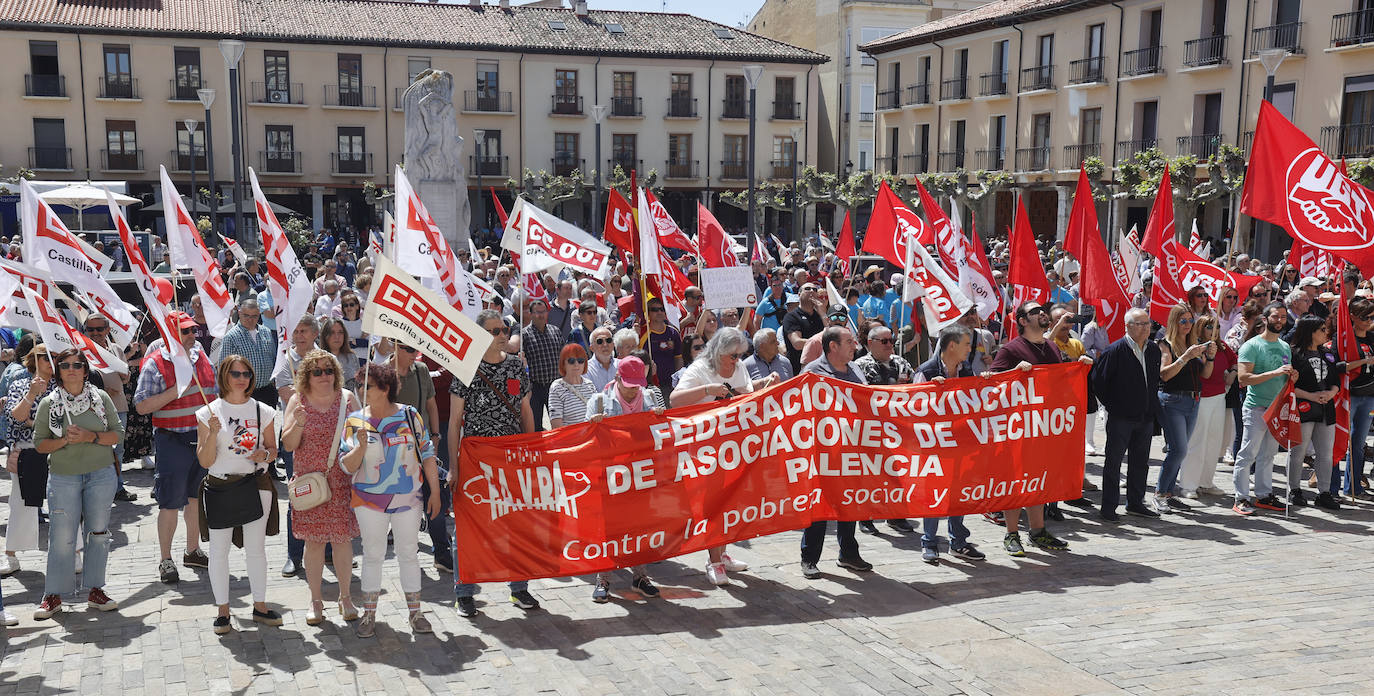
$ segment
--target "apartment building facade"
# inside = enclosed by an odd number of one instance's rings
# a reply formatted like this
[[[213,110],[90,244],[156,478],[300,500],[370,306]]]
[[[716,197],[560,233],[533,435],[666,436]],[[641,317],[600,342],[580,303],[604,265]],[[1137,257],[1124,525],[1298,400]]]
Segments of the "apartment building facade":
[[[1274,76],[1273,103],[1334,157],[1369,157],[1374,138],[1374,0],[999,0],[972,11],[933,22],[864,46],[878,62],[880,105],[877,115],[877,152],[887,171],[904,175],[962,169],[1007,171],[1026,200],[1037,235],[1063,235],[1079,163],[1090,155],[1102,158],[1109,178],[1137,152],[1156,146],[1167,155],[1192,154],[1204,161],[1222,142],[1248,148],[1268,76],[1260,57],[1266,51],[1285,56]],[[1239,242],[1264,257],[1275,258],[1288,244],[1286,234],[1233,213],[1239,196],[1211,201],[1200,210],[1199,229],[1218,241],[1232,228]],[[1115,233],[1147,219],[1149,200],[1121,200],[1101,208],[1102,226]],[[1014,193],[1003,191],[979,225],[981,234],[1002,233],[1012,220]],[[1201,167],[1191,175],[1206,177]]]
[[[503,191],[507,177],[519,180],[524,169],[561,175],[579,171],[590,183],[595,169],[606,178],[615,165],[658,174],[666,205],[687,225],[695,222],[696,201],[712,202],[714,192],[746,187],[749,107],[744,65],[764,65],[757,87],[756,171],[759,180],[790,178],[793,154],[804,161],[815,158],[814,99],[821,55],[687,15],[488,5],[449,5],[348,0],[169,0],[152,8],[110,4],[76,6],[55,0],[0,4],[0,61],[16,68],[0,76],[12,126],[0,135],[0,163],[32,167],[40,179],[126,179],[131,195],[160,200],[157,165],[164,164],[182,193],[188,193],[193,169],[203,188],[213,159],[215,191],[232,201],[231,108],[227,67],[216,42],[223,37],[247,42],[238,70],[241,163],[254,168],[271,200],[308,216],[316,227],[372,224],[376,211],[363,198],[364,181],[387,189],[404,151],[403,91],[420,72],[433,68],[451,72],[472,210],[486,210],[488,226],[496,224],[486,186]],[[590,224],[591,196],[580,205],[569,203],[559,212],[582,225]],[[205,113],[197,92],[213,88],[211,148],[206,150]],[[742,224],[743,213],[719,205],[723,224]],[[594,106],[605,106],[598,161]]]

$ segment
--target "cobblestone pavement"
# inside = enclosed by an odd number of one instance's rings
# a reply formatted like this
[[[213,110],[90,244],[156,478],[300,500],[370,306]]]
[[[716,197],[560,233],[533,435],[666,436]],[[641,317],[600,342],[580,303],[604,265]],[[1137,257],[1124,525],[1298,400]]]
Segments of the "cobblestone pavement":
[[[1002,553],[998,528],[970,517],[973,537],[990,559],[972,564],[944,556],[937,567],[921,562],[919,536],[886,531],[882,537],[859,536],[863,554],[876,570],[862,576],[836,567],[834,539],[829,539],[819,581],[804,580],[798,571],[798,532],[741,543],[733,555],[753,565],[724,589],[707,585],[702,553],[651,567],[664,597],[645,602],[618,575],[610,604],[593,604],[587,578],[536,581],[531,587],[545,607],[528,615],[507,602],[503,585],[486,585],[476,620],[456,616],[449,577],[440,577],[425,555],[425,600],[436,634],[413,636],[406,624],[394,562],[389,560],[377,635],[363,641],[330,605],[323,626],[305,625],[308,594],[304,580],[279,576],[285,553],[283,537],[269,538],[269,603],[284,613],[285,626],[270,629],[251,624],[243,555],[231,554],[236,632],[216,637],[208,581],[202,572],[182,568],[182,583],[171,588],[157,583],[155,518],[149,498],[151,471],[130,475],[137,503],[116,503],[108,593],[123,605],[117,613],[102,614],[69,604],[55,620],[36,622],[30,617],[42,590],[43,554],[22,552],[23,570],[3,581],[7,607],[22,618],[19,626],[0,630],[0,693],[163,694],[367,693],[596,694],[794,693],[973,694],[1374,694],[1366,673],[1374,572],[1373,504],[1361,503],[1334,514],[1310,508],[1240,518],[1229,511],[1229,499],[1206,497],[1158,521],[1125,516],[1119,524],[1103,524],[1094,513],[1065,506],[1070,519],[1051,528],[1072,544],[1072,551],[1052,554],[1032,549],[1020,560]],[[1216,484],[1229,490],[1229,467],[1222,466]],[[1088,470],[1095,480],[1101,458],[1090,456]],[[334,594],[334,577],[326,573],[326,598]]]

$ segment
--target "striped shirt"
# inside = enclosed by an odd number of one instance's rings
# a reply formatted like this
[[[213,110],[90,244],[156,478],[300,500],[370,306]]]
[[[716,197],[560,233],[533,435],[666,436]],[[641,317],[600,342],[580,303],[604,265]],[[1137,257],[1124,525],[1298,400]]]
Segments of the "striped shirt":
[[[562,424],[567,425],[581,423],[587,421],[587,402],[596,392],[595,386],[585,378],[578,384],[571,384],[560,378],[551,385],[548,400],[549,417],[551,421],[555,419],[562,419]]]

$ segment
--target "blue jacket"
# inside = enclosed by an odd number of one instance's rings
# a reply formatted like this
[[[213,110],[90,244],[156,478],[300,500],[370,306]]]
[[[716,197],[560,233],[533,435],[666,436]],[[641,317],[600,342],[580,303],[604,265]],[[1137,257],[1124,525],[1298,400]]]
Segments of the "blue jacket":
[[[1143,375],[1140,363],[1133,350],[1128,336],[1114,342],[1096,358],[1090,374],[1093,389],[1100,403],[1108,410],[1110,418],[1123,418],[1135,420],[1152,420],[1161,410],[1158,396],[1161,362],[1161,351],[1154,342],[1148,342],[1144,349],[1145,365]]]

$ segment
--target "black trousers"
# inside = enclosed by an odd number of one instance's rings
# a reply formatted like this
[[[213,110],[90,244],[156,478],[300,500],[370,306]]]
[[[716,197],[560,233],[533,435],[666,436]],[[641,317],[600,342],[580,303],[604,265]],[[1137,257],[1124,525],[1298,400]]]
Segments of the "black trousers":
[[[544,413],[547,406],[551,384],[542,384],[535,382],[531,382],[530,404],[533,415],[534,425],[536,431],[544,431]]]
[[[813,564],[818,563],[829,523],[825,521],[817,521],[804,530],[801,545],[801,561]],[[836,522],[836,537],[840,547],[840,558],[854,558],[859,556],[859,547],[855,536],[856,522],[852,521]]]
[[[1120,501],[1120,478],[1122,460],[1126,460],[1126,498],[1128,506],[1140,506],[1144,504],[1149,464],[1149,452],[1153,435],[1153,420],[1140,420],[1113,417],[1109,412],[1106,427],[1106,440],[1103,469],[1102,500],[1102,511],[1115,511]]]

